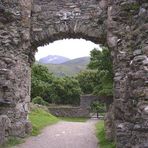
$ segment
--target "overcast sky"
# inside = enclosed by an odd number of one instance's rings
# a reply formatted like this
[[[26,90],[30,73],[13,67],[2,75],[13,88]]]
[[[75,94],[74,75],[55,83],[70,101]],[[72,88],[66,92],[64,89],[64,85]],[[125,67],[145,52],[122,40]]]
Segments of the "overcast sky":
[[[72,59],[81,57],[88,56],[90,55],[90,51],[95,48],[99,49],[99,45],[97,45],[90,41],[87,41],[83,39],[66,39],[62,40],[59,40],[49,44],[49,45],[41,47],[38,47],[38,51],[35,56],[36,58],[36,60],[38,60],[43,57],[45,57],[49,55],[57,55],[66,57]]]

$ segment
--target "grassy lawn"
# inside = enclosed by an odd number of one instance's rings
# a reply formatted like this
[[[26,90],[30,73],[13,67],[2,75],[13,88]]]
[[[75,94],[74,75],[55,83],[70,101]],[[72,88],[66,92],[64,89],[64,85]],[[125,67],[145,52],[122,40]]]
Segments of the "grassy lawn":
[[[115,144],[111,142],[108,141],[105,137],[105,136],[104,121],[99,121],[96,125],[96,130],[97,130],[96,134],[99,141],[99,148],[115,148]]]
[[[70,117],[59,117],[60,120],[62,120],[70,122],[85,122],[90,118],[77,117],[78,118],[72,117],[74,118]]]
[[[59,119],[52,115],[42,109],[37,109],[33,110],[29,115],[29,118],[32,124],[33,128],[32,135],[35,136],[39,134],[40,132],[45,126],[57,123],[59,120]]]

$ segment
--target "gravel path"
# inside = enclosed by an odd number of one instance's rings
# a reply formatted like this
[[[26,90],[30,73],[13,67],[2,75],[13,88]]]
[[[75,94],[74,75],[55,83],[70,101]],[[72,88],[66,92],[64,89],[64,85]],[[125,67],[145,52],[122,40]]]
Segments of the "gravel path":
[[[98,148],[98,143],[97,139],[95,135],[95,125],[97,121],[98,120],[92,119],[85,122],[70,122],[62,121],[56,124],[45,128],[41,134],[35,137],[31,137],[26,140],[26,142],[20,145],[13,147],[14,148]]]

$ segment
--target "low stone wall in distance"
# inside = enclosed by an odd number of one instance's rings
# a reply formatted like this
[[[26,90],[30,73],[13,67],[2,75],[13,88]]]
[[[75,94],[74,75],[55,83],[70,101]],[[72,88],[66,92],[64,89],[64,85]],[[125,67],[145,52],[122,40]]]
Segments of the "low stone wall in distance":
[[[90,117],[91,115],[90,116],[91,103],[95,101],[100,101],[101,103],[103,99],[101,98],[103,97],[99,97],[91,94],[86,94],[88,95],[82,95],[80,99],[80,105],[76,107],[70,106],[53,105],[52,105],[48,107],[50,113],[56,116],[61,117]]]
[[[87,108],[76,107],[66,106],[52,106],[54,107],[50,106],[52,107],[48,107],[50,113],[55,116],[60,117],[88,117],[90,116],[89,111]]]

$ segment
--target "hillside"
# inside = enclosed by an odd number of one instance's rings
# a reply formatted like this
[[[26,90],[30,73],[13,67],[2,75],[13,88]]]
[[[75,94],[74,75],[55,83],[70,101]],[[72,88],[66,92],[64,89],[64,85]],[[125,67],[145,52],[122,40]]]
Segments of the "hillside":
[[[49,55],[45,57],[40,59],[39,62],[41,64],[59,64],[69,61],[70,59],[62,56],[54,55]]]
[[[90,60],[90,57],[81,57],[83,58],[79,58],[67,61],[67,62],[60,64],[42,64],[48,67],[47,68],[49,69],[49,72],[51,72],[55,74],[57,76],[61,76],[59,77],[66,76],[73,76],[80,72],[81,71],[86,69],[86,67],[88,64]]]
[[[82,65],[85,66],[86,66],[86,62],[88,64],[90,60],[90,57],[80,57],[82,58],[78,58],[71,60],[70,60],[61,64],[66,65],[73,65],[78,66],[80,63],[81,67]]]

